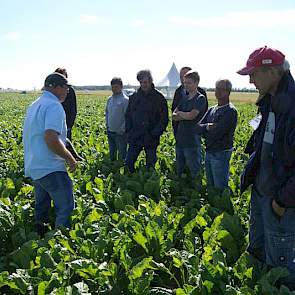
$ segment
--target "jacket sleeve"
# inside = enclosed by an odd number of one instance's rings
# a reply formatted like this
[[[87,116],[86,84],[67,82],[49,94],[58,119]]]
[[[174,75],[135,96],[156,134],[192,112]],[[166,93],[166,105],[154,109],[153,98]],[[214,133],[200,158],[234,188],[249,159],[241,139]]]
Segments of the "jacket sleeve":
[[[128,106],[125,113],[125,129],[126,133],[129,133],[132,128],[132,106],[134,102],[134,95],[136,94],[133,94],[133,95],[129,97],[129,101]]]
[[[150,134],[153,136],[159,136],[166,130],[168,123],[169,119],[168,118],[168,107],[167,102],[165,98],[161,96],[160,100],[161,99],[159,107],[160,119],[157,125],[151,130]]]
[[[293,172],[293,174],[281,188],[278,193],[278,194],[275,198],[278,204],[283,207],[295,207],[295,157],[294,153],[295,149],[295,118],[291,118],[287,127],[287,131],[288,135],[285,141],[285,153],[287,153],[290,158],[290,163],[288,169],[291,169]]]
[[[178,106],[180,98],[180,88],[177,88],[175,91],[171,107],[171,112],[173,113],[177,106]]]
[[[70,86],[69,93],[69,102],[68,109],[69,107],[68,118],[68,124],[71,129],[73,127],[76,118],[77,112],[77,106],[76,95],[74,89],[71,87]]]

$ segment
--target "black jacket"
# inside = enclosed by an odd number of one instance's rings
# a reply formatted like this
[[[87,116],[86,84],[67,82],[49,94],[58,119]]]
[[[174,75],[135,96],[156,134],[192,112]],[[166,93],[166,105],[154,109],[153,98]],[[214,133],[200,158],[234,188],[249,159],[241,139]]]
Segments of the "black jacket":
[[[68,93],[66,98],[62,105],[66,114],[66,120],[67,128],[72,128],[74,124],[74,122],[76,118],[77,112],[77,108],[76,95],[74,90],[71,86],[69,89],[69,93]]]
[[[265,95],[257,104],[262,117],[261,121],[247,145],[247,150],[252,152],[248,162],[241,177],[241,193],[250,185],[254,183],[260,163],[261,151],[266,125],[270,108],[275,112],[275,128],[274,141],[272,145],[272,166],[275,177],[279,185],[273,193],[279,205],[287,207],[295,207],[295,85],[294,80],[290,72],[286,72],[280,81],[276,95],[271,99],[270,95]]]
[[[175,91],[172,103],[171,109],[172,113],[174,113],[173,112],[179,104],[183,96],[182,94],[184,89],[183,85],[180,85]],[[172,119],[172,128],[173,126],[174,135],[176,135],[177,129],[179,122],[177,121],[173,121]],[[197,89],[200,93],[204,95],[207,100],[207,95],[205,90],[203,88],[199,87]]]
[[[168,124],[168,111],[167,102],[162,93],[157,90],[152,85],[152,89],[148,93],[144,93],[140,87],[129,99],[129,104],[125,116],[125,123],[127,136],[129,144],[137,144],[147,146],[157,146],[159,143],[159,139],[162,134],[165,130]]]

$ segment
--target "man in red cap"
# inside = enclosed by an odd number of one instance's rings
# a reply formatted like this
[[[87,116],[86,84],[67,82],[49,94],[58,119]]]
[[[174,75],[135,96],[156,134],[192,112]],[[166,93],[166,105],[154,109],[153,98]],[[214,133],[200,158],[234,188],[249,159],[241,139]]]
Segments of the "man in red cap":
[[[254,84],[259,92],[259,97],[257,103],[261,119],[256,126],[252,138],[253,144],[247,145],[250,158],[241,177],[241,193],[251,184],[252,188],[250,210],[250,220],[249,243],[248,251],[272,267],[287,267],[289,271],[289,276],[281,279],[280,283],[287,285],[290,289],[295,290],[295,85],[294,80],[289,70],[289,64],[285,59],[284,54],[275,49],[265,46],[256,50],[249,56],[246,66],[237,72],[242,75],[249,75],[250,83]]]

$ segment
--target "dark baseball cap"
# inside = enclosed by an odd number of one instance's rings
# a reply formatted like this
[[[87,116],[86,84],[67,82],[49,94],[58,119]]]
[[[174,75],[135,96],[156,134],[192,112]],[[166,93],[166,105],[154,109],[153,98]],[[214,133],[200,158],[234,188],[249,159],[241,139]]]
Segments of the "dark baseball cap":
[[[45,87],[54,87],[68,85],[66,86],[71,86],[68,82],[67,78],[63,75],[59,73],[55,72],[46,77],[44,84]]]

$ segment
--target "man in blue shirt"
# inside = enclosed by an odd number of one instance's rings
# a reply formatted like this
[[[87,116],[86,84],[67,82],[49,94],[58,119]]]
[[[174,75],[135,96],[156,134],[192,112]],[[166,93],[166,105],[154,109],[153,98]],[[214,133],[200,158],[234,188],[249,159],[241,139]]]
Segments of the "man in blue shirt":
[[[113,95],[109,97],[106,106],[106,122],[107,132],[109,147],[109,153],[111,161],[117,160],[117,155],[119,151],[119,153],[121,160],[125,161],[127,148],[127,139],[125,129],[125,115],[128,105],[128,98],[123,92],[123,83],[120,77],[114,77],[111,81],[111,86]]]
[[[45,80],[43,94],[29,106],[24,123],[23,137],[24,147],[25,175],[33,180],[35,191],[35,215],[37,232],[42,236],[44,234],[45,224],[49,222],[49,210],[52,199],[54,204],[56,212],[56,227],[63,226],[70,227],[69,217],[74,207],[74,202],[72,186],[72,182],[67,173],[65,162],[71,171],[75,170],[77,166],[77,162],[69,151],[65,147],[67,131],[65,113],[61,104],[65,99],[67,95],[69,87],[67,79],[62,75],[58,73],[52,73]]]

